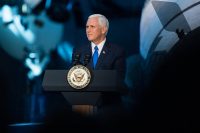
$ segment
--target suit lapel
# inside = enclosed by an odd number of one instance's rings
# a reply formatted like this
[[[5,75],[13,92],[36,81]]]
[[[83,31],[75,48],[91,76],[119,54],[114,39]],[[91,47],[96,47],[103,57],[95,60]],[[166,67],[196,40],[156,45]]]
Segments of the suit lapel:
[[[95,69],[99,69],[100,68],[102,63],[103,63],[103,59],[104,61],[106,57],[109,53],[109,48],[110,44],[106,41],[106,43],[104,45],[99,57],[96,65]]]

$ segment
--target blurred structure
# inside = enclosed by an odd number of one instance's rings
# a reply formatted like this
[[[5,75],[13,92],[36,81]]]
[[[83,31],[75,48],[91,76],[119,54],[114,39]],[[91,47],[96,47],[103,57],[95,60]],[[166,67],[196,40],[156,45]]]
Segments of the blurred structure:
[[[165,59],[172,50],[177,47],[177,43],[180,41],[190,33],[199,28],[200,24],[199,25],[200,19],[196,17],[199,12],[200,1],[196,0],[187,1],[171,0],[162,1],[158,0],[147,0],[142,12],[140,27],[140,52],[142,57],[144,61],[143,66],[145,70],[147,75],[152,75],[157,68]]]
[[[6,85],[7,93],[8,93],[7,97],[8,111],[10,116],[9,118],[11,123],[16,122],[31,122],[40,120],[45,114],[45,98],[42,89],[41,85],[42,81],[42,75],[44,71],[53,58],[53,54],[57,47],[62,41],[64,30],[64,23],[69,19],[68,0],[51,1],[45,0],[23,0],[18,1],[1,1],[0,12],[0,46],[3,51],[2,57],[5,61],[7,59],[2,66],[2,72],[4,76],[5,81],[8,80],[7,83],[12,85]],[[11,78],[11,72],[15,75]],[[13,104],[16,104],[16,108]],[[14,81],[10,80],[13,78]],[[12,67],[7,67],[11,65]],[[14,79],[19,78],[21,79]]]
[[[199,72],[199,62],[198,64],[200,49],[198,44],[200,32],[200,21],[199,17],[200,9],[200,0],[147,0],[142,11],[140,26],[140,53],[142,58],[141,63],[142,73],[143,77],[141,81],[141,90],[138,90],[138,94],[141,102],[140,111],[138,118],[141,122],[142,127],[146,127],[149,130],[156,132],[193,132],[200,131],[198,119],[199,119],[199,111],[196,107],[200,100],[198,97],[199,93],[195,88],[199,86],[198,82],[199,78],[195,75]],[[145,128],[141,130],[146,132]]]
[[[145,4],[141,18],[140,33],[140,52],[144,59],[148,58],[153,52],[169,52],[182,37],[186,35],[193,30],[199,27],[199,23],[200,19],[195,15],[200,12],[199,7],[199,1],[197,0],[185,1],[187,0],[178,1],[180,0],[167,0],[163,1],[155,0],[148,0]]]

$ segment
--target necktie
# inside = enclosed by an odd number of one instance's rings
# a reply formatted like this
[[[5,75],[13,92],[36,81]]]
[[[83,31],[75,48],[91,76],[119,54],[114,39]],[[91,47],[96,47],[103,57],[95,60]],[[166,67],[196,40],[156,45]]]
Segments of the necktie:
[[[96,46],[95,45],[94,50],[95,50],[93,56],[93,67],[95,68],[98,58],[98,47]]]

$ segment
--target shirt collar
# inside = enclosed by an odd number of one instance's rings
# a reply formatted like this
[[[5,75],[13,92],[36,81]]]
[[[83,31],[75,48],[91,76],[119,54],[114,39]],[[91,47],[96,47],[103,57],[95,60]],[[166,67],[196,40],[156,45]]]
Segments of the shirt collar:
[[[106,41],[106,39],[104,39],[101,43],[97,44],[93,44],[95,43],[91,42],[92,49],[92,53],[94,53],[94,47],[97,46],[98,48],[98,54],[100,55],[101,52]]]

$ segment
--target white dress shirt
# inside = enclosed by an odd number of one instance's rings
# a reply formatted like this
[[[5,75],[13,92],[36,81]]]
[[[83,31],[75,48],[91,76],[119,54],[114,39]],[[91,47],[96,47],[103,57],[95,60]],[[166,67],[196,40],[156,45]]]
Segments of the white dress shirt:
[[[101,43],[97,44],[92,43],[94,42],[91,43],[92,51],[92,55],[93,55],[95,50],[94,49],[95,46],[99,47],[98,48],[98,56],[99,56],[101,52],[106,41],[106,39],[104,39]]]

